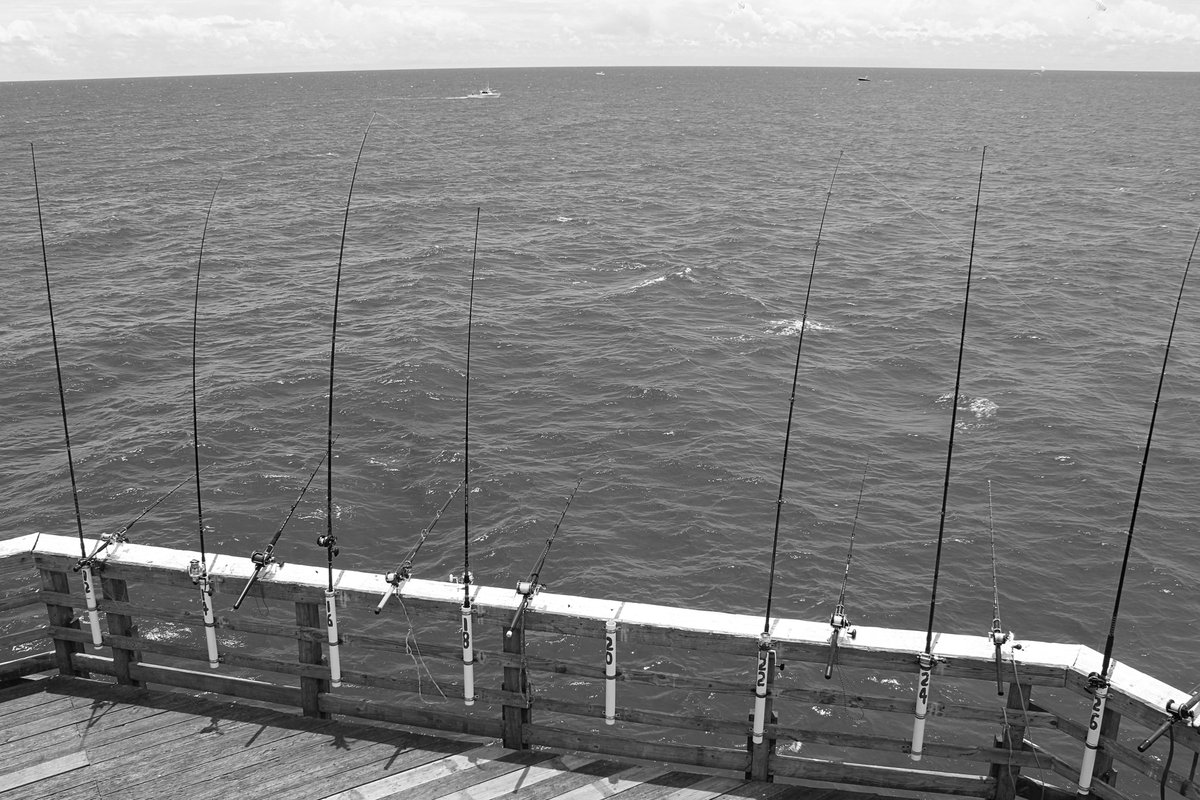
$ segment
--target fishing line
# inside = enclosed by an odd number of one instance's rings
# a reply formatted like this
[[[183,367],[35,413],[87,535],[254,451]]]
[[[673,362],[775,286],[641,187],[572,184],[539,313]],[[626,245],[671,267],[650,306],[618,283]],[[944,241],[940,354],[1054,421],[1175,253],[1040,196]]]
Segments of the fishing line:
[[[792,381],[775,513],[775,518],[763,630],[759,638],[755,686],[755,701],[753,715],[752,742],[757,745],[762,743],[766,719],[766,702],[771,666],[775,660],[770,633],[770,622],[777,557],[787,462],[802,348],[820,241],[841,157],[839,153],[826,195],[815,243],[803,306]]]
[[[333,431],[336,345],[337,324],[344,253],[353,191],[360,162],[375,115],[373,114],[366,127],[354,165],[346,202],[339,248],[331,330],[326,461],[326,532],[316,540],[319,547],[325,547],[327,555],[327,588],[325,592],[326,622],[332,687],[341,686],[340,646],[333,576],[333,558],[340,553],[333,530],[332,478],[334,436]]]
[[[1113,608],[1100,671],[1089,675],[1088,684],[1094,695],[1079,782],[1078,796],[1083,797],[1091,796],[1092,775],[1099,745],[1100,729],[1109,689],[1108,679],[1115,641],[1115,632],[1131,551],[1136,520],[1146,476],[1154,430],[1166,375],[1171,346],[1182,301],[1187,278],[1200,238],[1199,229],[1192,245],[1181,280],[1164,352],[1141,464],[1114,600]]]
[[[79,563],[82,573],[87,611],[93,644],[98,647],[103,643],[99,624],[99,613],[91,562],[88,558],[82,523],[77,484],[73,463],[73,457],[70,439],[64,388],[54,315],[43,219],[37,174],[35,148],[31,141],[30,150],[40,237],[50,324],[61,414],[75,517],[82,559]]]
[[[193,435],[194,474],[196,493],[200,559],[191,561],[188,571],[193,583],[200,589],[209,666],[214,669],[220,666],[215,629],[215,618],[212,602],[213,588],[207,572],[207,557],[204,533],[203,505],[202,504],[200,451],[198,427],[197,377],[198,314],[202,269],[202,262],[207,230],[221,181],[218,179],[210,199],[203,228],[197,264],[194,300],[192,339],[191,390]]]
[[[932,670],[935,660],[932,654],[934,618],[936,609],[937,589],[943,545],[953,449],[961,384],[961,376],[967,326],[971,282],[986,150],[985,146],[981,154],[979,175],[963,308],[954,392],[951,398],[951,420],[944,479],[928,619],[924,651],[918,656],[919,671],[912,743],[910,757],[914,762],[922,759],[923,738],[929,699],[929,687]]]
[[[408,624],[405,640],[406,653],[412,658],[416,668],[418,684],[418,695],[424,703],[437,702],[425,699],[420,686],[422,669],[442,699],[448,699],[430,670],[420,649],[419,643],[414,634],[414,624],[402,598],[398,596],[398,602]]]

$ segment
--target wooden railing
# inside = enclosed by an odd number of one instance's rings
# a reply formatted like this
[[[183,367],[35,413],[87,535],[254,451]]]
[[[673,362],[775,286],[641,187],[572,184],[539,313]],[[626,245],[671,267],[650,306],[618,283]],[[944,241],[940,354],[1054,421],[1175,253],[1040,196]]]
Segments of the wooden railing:
[[[864,627],[842,634],[834,680],[824,680],[831,629],[828,623],[773,619],[765,736],[760,746],[750,740],[761,618],[542,592],[534,596],[513,636],[505,635],[521,597],[514,590],[473,585],[476,703],[462,704],[461,584],[413,579],[402,584],[379,614],[374,612],[389,587],[382,574],[335,570],[344,684],[333,690],[326,655],[323,609],[326,569],[292,564],[272,567],[250,592],[240,612],[229,609],[254,569],[249,557],[211,556],[208,571],[215,584],[221,667],[208,669],[198,592],[186,571],[195,553],[124,543],[105,552],[97,566],[105,633],[98,649],[80,620],[84,603],[78,572],[78,539],[34,534],[0,543],[0,682],[47,670],[73,675],[104,675],[128,685],[159,684],[290,706],[309,716],[339,715],[493,737],[514,748],[547,747],[732,771],[760,780],[782,779],[973,797],[1074,797],[1089,705],[1088,675],[1100,667],[1101,655],[1083,646],[1016,640],[1005,645],[999,678],[993,645],[986,636],[937,635],[931,706],[922,761],[909,757],[917,656],[924,648],[924,632]],[[1196,729],[1180,724],[1144,755],[1135,746],[1165,719],[1167,702],[1185,703],[1186,694],[1119,663],[1113,669],[1093,792],[1100,799],[1157,796],[1169,748],[1173,752],[1165,786],[1179,797],[1200,798],[1194,779],[1200,744]],[[617,665],[615,721],[605,724],[607,623],[616,623],[610,653]]]

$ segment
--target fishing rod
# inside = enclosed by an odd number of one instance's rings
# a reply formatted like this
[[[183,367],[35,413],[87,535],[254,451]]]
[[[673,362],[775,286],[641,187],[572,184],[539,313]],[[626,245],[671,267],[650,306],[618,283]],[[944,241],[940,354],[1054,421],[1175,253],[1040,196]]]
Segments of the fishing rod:
[[[469,415],[471,342],[474,289],[481,208],[477,207],[469,289],[464,406],[464,462],[463,493],[464,537],[463,542],[464,566],[461,581],[463,588],[463,602],[461,608],[462,625],[461,629],[464,679],[464,704],[470,706],[474,704],[474,694],[473,609],[470,596],[471,574],[469,564],[469,497],[470,493],[469,474],[470,467],[469,448]]]
[[[321,459],[310,475],[280,526],[264,550],[260,551],[256,550],[251,553],[250,558],[254,565],[254,571],[233,606],[233,610],[238,610],[250,589],[258,580],[262,571],[271,565],[283,566],[283,562],[275,558],[273,554],[274,549],[286,527],[315,477],[327,458],[325,454]]]
[[[1183,274],[1167,339],[1140,469],[1140,473],[1134,500],[1119,577],[1115,593],[1113,610],[1104,650],[1101,670],[1088,676],[1088,687],[1093,690],[1094,696],[1086,739],[1078,792],[1079,797],[1090,797],[1093,772],[1099,744],[1101,721],[1104,713],[1109,687],[1108,679],[1115,641],[1115,632],[1123,590],[1131,552],[1135,524],[1146,475],[1154,429],[1166,373],[1171,346],[1188,274],[1200,237],[1199,230],[1193,243]],[[1194,696],[1187,704],[1189,713],[1197,701]],[[1144,744],[1148,747],[1151,742],[1147,740]],[[1166,711],[1172,712],[1169,704]]]
[[[518,583],[515,591],[521,595],[521,601],[506,632],[506,638],[511,638],[518,622],[533,596],[539,592],[544,587],[539,583],[540,575],[549,551],[572,501],[582,481],[581,475],[568,498],[558,521],[555,525],[538,559],[526,580]]]
[[[219,659],[215,627],[215,617],[212,603],[213,587],[207,572],[207,556],[205,543],[201,483],[200,451],[198,430],[197,373],[198,314],[203,253],[211,213],[220,184],[218,179],[207,210],[201,240],[197,265],[193,317],[191,387],[193,434],[194,470],[196,493],[200,559],[191,561],[188,571],[194,585],[200,589],[207,650],[210,668],[219,668]]]
[[[918,657],[919,673],[910,759],[920,762],[922,755],[924,730],[929,701],[929,689],[932,670],[936,660],[932,654],[934,617],[936,607],[937,587],[943,545],[956,420],[966,333],[974,253],[980,205],[984,163],[987,147],[982,150],[968,266],[954,392],[951,398],[951,420],[941,506],[925,646],[924,650]]]
[[[1196,721],[1195,707],[1200,701],[1200,685],[1193,689],[1190,699],[1182,704],[1177,704],[1172,700],[1168,700],[1166,707],[1168,718],[1149,736],[1137,746],[1138,752],[1144,752],[1173,727],[1174,723],[1183,721],[1190,725],[1194,725]]]
[[[384,593],[375,609],[375,614],[380,614],[390,597],[395,594],[398,598],[401,584],[411,578],[413,562],[429,535],[464,484],[461,480],[458,485],[449,494],[445,502],[436,513],[431,523],[421,531],[417,542],[402,562],[393,571],[385,573],[385,580],[389,585],[388,590]]]
[[[801,354],[819,246],[836,176],[842,155],[839,154],[826,196],[818,229],[802,312],[791,390],[777,500],[763,631],[759,639],[757,659],[752,739],[754,744],[762,744],[765,727],[767,688],[770,666],[774,659],[770,629],[770,621],[780,528],[786,470]]]
[[[46,288],[61,414],[75,517],[82,558],[79,567],[82,571],[82,576],[87,612],[93,643],[97,647],[102,645],[98,606],[92,563],[88,560],[87,549],[84,537],[77,484],[74,468],[65,401],[65,395],[53,308],[51,286],[37,173],[35,148],[31,141],[30,146],[31,158]]]
[[[844,573],[838,600],[830,619],[832,630],[830,641],[830,650],[824,676],[826,680],[831,679],[838,652],[840,634],[844,629],[851,638],[856,638],[856,633],[845,613],[845,598],[851,564],[855,535],[869,464],[869,456],[863,470],[854,519],[851,532]]]
[[[1002,646],[1009,642],[1013,637],[1012,632],[1005,632],[1002,625],[1000,615],[998,583],[995,552],[995,543],[991,480],[988,484],[989,518],[989,538],[993,583],[993,617],[992,626],[989,632],[989,640],[993,643],[995,650],[996,684],[998,696],[1004,697],[1002,673]]]
[[[352,197],[358,169],[374,116],[373,114],[365,129],[353,170],[346,203],[338,257],[331,331],[326,460],[327,464],[326,507],[326,532],[317,538],[317,545],[326,549],[328,582],[325,597],[326,622],[332,687],[341,687],[340,647],[333,575],[333,559],[340,553],[333,531],[333,514],[332,491],[334,382],[338,312],[344,250]]]
[[[110,547],[114,547],[128,541],[128,533],[139,521],[186,484],[193,478],[190,473],[171,489],[145,508],[128,523],[115,532],[101,534],[100,541],[90,553],[76,564],[73,569],[77,572],[86,564],[94,564],[99,554]]]

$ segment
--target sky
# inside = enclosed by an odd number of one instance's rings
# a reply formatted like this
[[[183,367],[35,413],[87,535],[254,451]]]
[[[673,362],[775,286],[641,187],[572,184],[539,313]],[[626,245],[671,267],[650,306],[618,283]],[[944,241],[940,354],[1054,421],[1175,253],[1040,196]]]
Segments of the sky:
[[[382,69],[701,65],[1200,71],[1200,0],[423,0],[0,0],[0,81]]]

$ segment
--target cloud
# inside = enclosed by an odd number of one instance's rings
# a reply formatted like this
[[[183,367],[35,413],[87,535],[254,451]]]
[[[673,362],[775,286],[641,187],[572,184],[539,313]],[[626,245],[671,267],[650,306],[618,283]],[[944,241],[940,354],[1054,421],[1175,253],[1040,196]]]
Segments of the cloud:
[[[1200,52],[1200,15],[1182,10],[1179,0],[809,0],[802,4],[789,0],[613,0],[601,4],[571,0],[345,0],[93,0],[88,4],[10,0],[0,9],[0,80],[17,78],[438,67],[701,63],[724,64],[950,66],[1024,66],[1032,61],[1061,67],[1092,66],[1099,48],[1122,53],[1122,62],[1099,65],[1111,68],[1196,68],[1195,52]]]

